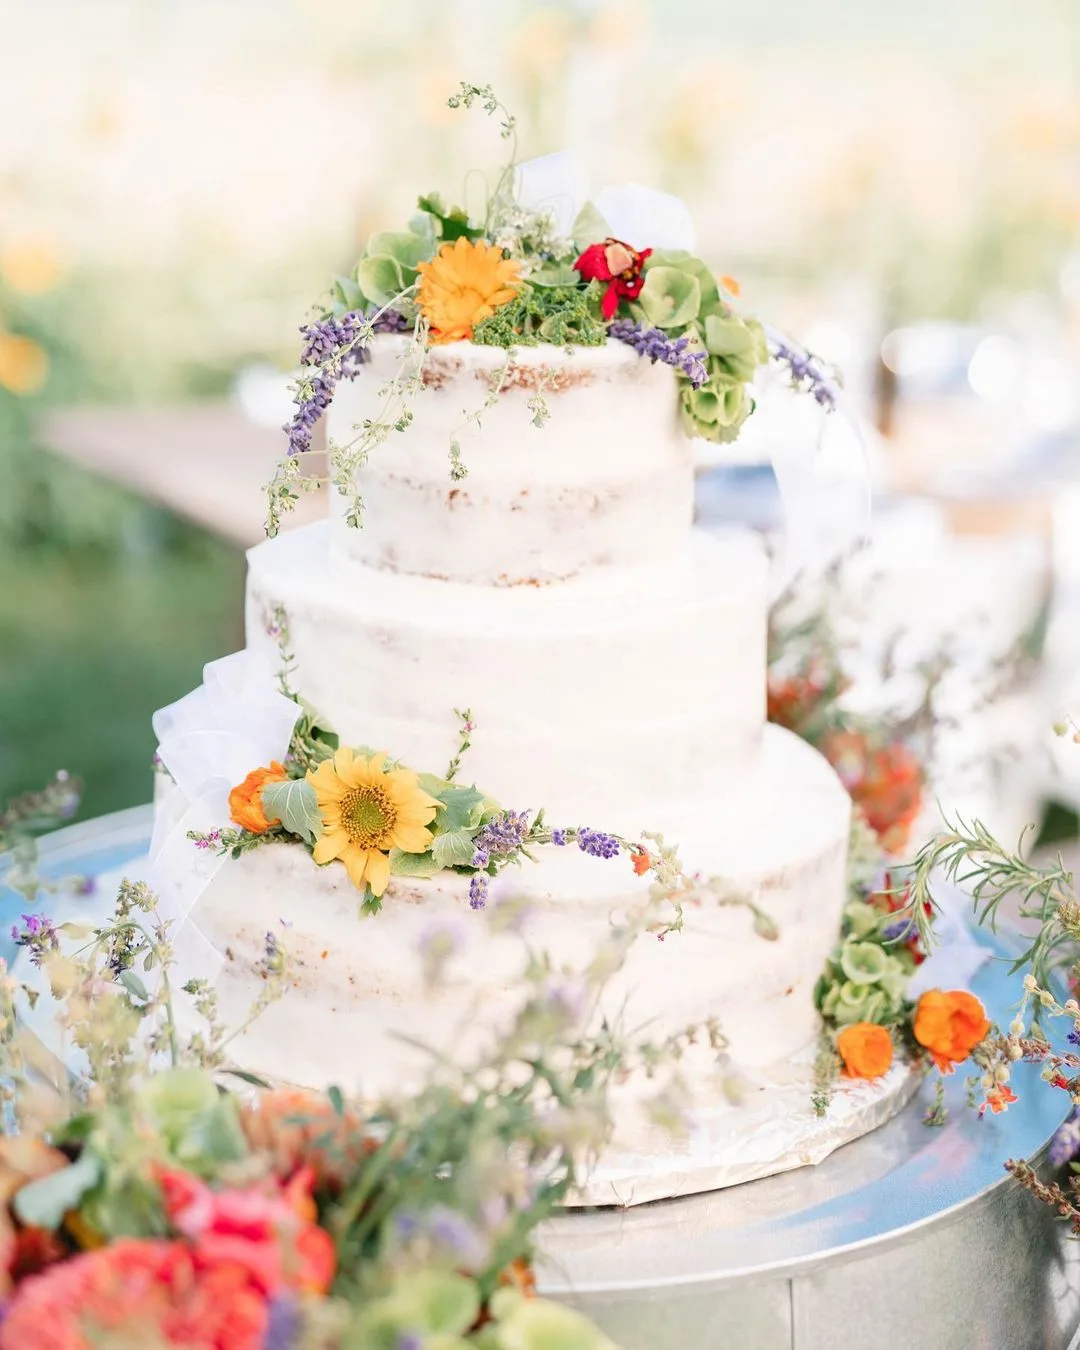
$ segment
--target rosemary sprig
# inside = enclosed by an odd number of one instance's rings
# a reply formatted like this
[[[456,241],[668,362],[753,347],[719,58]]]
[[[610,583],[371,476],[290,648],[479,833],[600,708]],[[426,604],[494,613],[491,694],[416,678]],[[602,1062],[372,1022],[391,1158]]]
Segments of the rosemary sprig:
[[[934,875],[941,874],[952,883],[969,890],[978,923],[995,932],[1000,903],[1007,896],[1019,896],[1018,918],[1037,921],[1039,927],[1033,939],[1011,963],[1010,974],[1026,967],[1040,987],[1047,987],[1052,970],[1066,961],[1066,950],[1074,949],[1080,938],[1080,909],[1073,893],[1073,878],[1059,857],[1055,866],[1039,868],[1022,857],[1023,833],[1015,852],[1004,848],[977,819],[969,825],[958,816],[953,824],[946,820],[946,831],[924,845],[911,866],[909,914],[927,948],[933,942],[932,917],[937,908],[933,895]]]

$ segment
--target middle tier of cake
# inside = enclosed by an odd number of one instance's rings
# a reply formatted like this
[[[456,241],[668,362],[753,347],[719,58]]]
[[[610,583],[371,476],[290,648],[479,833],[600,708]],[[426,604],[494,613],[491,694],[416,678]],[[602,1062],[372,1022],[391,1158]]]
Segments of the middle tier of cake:
[[[556,968],[583,969],[611,940],[612,924],[647,898],[648,878],[635,876],[626,860],[589,857],[573,846],[539,848],[536,861],[504,873],[491,893],[490,906],[511,902],[516,921],[490,925],[484,913],[470,910],[468,877],[448,871],[428,880],[392,877],[378,915],[359,916],[359,893],[339,863],[318,867],[300,845],[271,844],[224,863],[193,908],[191,920],[219,957],[218,996],[226,1024],[241,1023],[262,988],[254,967],[263,951],[265,934],[283,922],[294,971],[291,996],[270,1007],[231,1047],[240,1065],[254,1072],[311,1088],[332,1084],[374,1095],[406,1089],[423,1077],[430,1049],[463,1056],[512,1015],[525,994],[521,974],[526,948],[549,955]],[[660,942],[655,935],[640,936],[608,991],[604,1010],[657,1041],[714,1018],[730,1046],[730,1069],[753,1082],[759,1074],[813,1044],[820,1030],[812,990],[839,933],[844,902],[850,800],[825,759],[790,733],[770,725],[748,770],[733,775],[718,763],[710,790],[678,807],[655,805],[650,823],[678,845],[683,865],[700,882],[684,902],[685,928]],[[423,952],[440,932],[449,932],[455,951],[437,988],[425,987]],[[718,1100],[720,1071],[714,1054],[692,1063],[696,1099]],[[754,907],[773,928],[763,937]]]
[[[685,556],[670,566],[626,569],[536,589],[469,585],[376,571],[332,550],[329,527],[322,522],[260,544],[249,552],[247,643],[274,663],[285,625],[295,687],[347,744],[383,750],[418,771],[443,774],[458,744],[458,710],[470,709],[476,728],[461,776],[510,809],[546,809],[552,821],[598,828],[649,828],[659,807],[711,794],[717,781],[750,770],[757,756],[765,714],[767,564],[758,541],[744,533],[719,538],[695,532]]]

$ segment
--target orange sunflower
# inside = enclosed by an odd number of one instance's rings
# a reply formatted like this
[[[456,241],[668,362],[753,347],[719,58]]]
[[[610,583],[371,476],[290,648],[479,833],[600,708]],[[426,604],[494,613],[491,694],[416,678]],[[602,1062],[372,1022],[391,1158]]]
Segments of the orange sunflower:
[[[473,327],[515,297],[520,265],[515,260],[503,258],[502,250],[481,240],[472,241],[462,236],[452,243],[445,243],[430,262],[420,263],[418,269],[421,278],[418,296],[420,309],[431,326],[431,341],[436,344],[471,339]]]
[[[315,791],[324,831],[314,845],[313,860],[320,865],[342,860],[354,885],[369,887],[374,897],[383,895],[390,875],[389,849],[396,848],[409,853],[425,853],[431,845],[433,835],[427,827],[434,818],[439,802],[421,789],[416,774],[404,768],[386,769],[386,753],[365,757],[344,746],[306,775]]]

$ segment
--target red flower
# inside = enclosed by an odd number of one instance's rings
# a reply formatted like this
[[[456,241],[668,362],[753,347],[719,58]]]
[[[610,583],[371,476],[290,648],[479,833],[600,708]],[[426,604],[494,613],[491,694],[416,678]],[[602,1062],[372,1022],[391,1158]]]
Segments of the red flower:
[[[620,298],[637,299],[644,283],[643,265],[651,254],[651,249],[639,251],[614,238],[607,238],[602,242],[588,246],[573,265],[585,281],[598,280],[608,283],[601,304],[603,317],[607,320],[614,318]]]
[[[0,1325],[0,1350],[91,1350],[91,1346],[112,1344],[119,1335],[134,1346],[142,1335],[148,1343],[194,1350],[261,1350],[269,1321],[265,1298],[242,1267],[202,1262],[186,1244],[160,1240],[122,1239],[112,1246],[85,1253],[26,1280],[17,1290]]]

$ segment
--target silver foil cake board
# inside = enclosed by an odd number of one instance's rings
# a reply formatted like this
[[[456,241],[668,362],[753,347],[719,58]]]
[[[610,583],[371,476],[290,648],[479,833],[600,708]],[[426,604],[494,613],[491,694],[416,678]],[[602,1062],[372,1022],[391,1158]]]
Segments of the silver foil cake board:
[[[964,1105],[960,1075],[949,1085],[949,1120],[939,1129],[923,1125],[928,1088],[879,1128],[836,1149],[819,1164],[676,1200],[564,1213],[544,1229],[538,1274],[542,1291],[584,1309],[625,1350],[1080,1350],[1080,1249],[1052,1213],[1019,1188],[1002,1170],[1007,1157],[1036,1160],[1068,1107],[1064,1097],[1040,1083],[1034,1066],[1020,1065],[1013,1080],[1020,1100],[1002,1115],[980,1119]],[[42,842],[42,869],[48,876],[105,876],[123,868],[141,872],[149,841],[152,815],[148,806],[67,828]],[[1017,987],[1000,962],[990,962],[977,973],[972,985],[997,1021],[1008,1022]],[[100,897],[58,899],[53,917],[59,920],[95,912],[112,899],[103,887]]]

